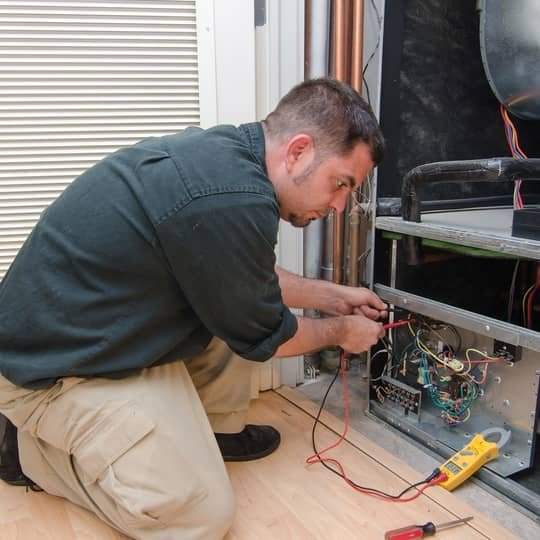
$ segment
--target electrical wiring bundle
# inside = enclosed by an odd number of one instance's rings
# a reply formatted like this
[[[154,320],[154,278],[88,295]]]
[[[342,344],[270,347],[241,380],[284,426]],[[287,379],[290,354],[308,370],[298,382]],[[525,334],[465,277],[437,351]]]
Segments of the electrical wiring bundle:
[[[461,339],[456,329],[450,325],[418,317],[416,322],[410,321],[408,327],[410,338],[398,355],[392,342],[386,341],[386,348],[379,350],[372,358],[372,362],[378,355],[387,354],[387,360],[384,364],[380,375],[370,380],[377,399],[383,404],[391,392],[385,381],[385,375],[392,378],[399,377],[409,381],[425,390],[435,408],[439,410],[446,425],[453,426],[466,422],[471,417],[471,409],[475,400],[484,393],[482,386],[486,383],[489,365],[493,363],[506,363],[507,359],[488,355],[487,352],[471,347],[461,351]],[[407,408],[407,403],[402,404]]]

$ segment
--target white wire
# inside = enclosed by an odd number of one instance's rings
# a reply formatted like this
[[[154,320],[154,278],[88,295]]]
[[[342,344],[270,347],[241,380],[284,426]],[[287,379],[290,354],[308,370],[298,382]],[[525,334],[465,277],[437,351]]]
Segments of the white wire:
[[[389,353],[388,349],[382,349],[378,351],[371,357],[371,362],[380,354],[384,352],[386,352],[389,356],[389,357],[382,371],[380,376],[374,379],[371,379],[371,382],[376,382],[382,379],[382,376],[385,375],[389,364],[389,362],[391,359],[390,353]]]

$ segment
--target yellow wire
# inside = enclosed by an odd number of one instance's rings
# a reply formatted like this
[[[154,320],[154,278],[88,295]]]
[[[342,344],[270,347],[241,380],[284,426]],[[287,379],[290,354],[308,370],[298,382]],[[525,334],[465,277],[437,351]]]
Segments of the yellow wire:
[[[472,349],[467,349],[466,352],[466,358],[468,365],[466,371],[460,373],[460,375],[464,376],[469,374],[472,368],[472,364],[468,354],[468,351]]]
[[[407,326],[412,336],[416,336],[416,334],[413,330],[412,327],[411,322],[408,322]],[[409,321],[412,317],[412,314],[409,313],[408,317]]]
[[[428,354],[432,357],[439,363],[457,373],[459,373],[464,369],[464,365],[460,362],[461,366],[461,369],[455,369],[447,362],[433,353],[420,339],[418,336],[416,338],[419,346],[424,352]]]
[[[470,352],[474,352],[478,354],[484,358],[490,360],[496,360],[499,358],[489,356],[488,354],[484,352],[474,348],[470,348],[465,351],[465,352],[467,360],[470,362],[469,354]]]

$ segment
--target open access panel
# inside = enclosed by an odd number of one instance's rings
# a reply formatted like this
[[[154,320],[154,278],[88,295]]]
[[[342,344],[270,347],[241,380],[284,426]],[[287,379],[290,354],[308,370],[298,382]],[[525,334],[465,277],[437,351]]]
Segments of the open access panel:
[[[520,259],[532,267],[540,254],[540,242],[510,236],[511,210],[505,214],[498,208],[495,221],[488,218],[489,212],[478,211],[480,225],[467,226],[460,219],[475,220],[475,211],[427,215],[418,223],[407,222],[397,217],[379,217],[376,224],[379,233],[391,231],[388,268],[389,274],[388,284],[375,283],[374,290],[386,302],[397,309],[391,313],[392,320],[409,320],[408,324],[389,330],[385,346],[372,352],[369,363],[369,412],[440,455],[443,461],[467,445],[475,435],[489,428],[502,428],[511,432],[511,438],[498,458],[487,464],[475,475],[540,517],[540,497],[538,432],[539,428],[540,331],[455,305],[466,302],[453,287],[452,272],[458,277],[460,258],[442,261],[450,269],[442,281],[437,275],[438,262],[419,267],[425,283],[417,284],[414,293],[399,286],[410,282],[398,276],[406,271],[398,262],[404,252],[397,247],[408,233],[417,237],[501,252]],[[445,285],[449,289],[440,294],[448,301],[431,298],[428,281]],[[492,259],[481,263],[488,273],[496,267]],[[477,279],[473,293],[480,293],[482,279]],[[500,281],[500,290],[506,295],[507,281]],[[462,279],[472,280],[472,276],[463,275]]]

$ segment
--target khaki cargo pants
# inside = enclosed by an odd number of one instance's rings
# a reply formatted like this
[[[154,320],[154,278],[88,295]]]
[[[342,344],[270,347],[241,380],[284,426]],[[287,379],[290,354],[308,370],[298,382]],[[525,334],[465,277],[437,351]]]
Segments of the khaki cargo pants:
[[[51,389],[34,391],[17,387],[0,375],[0,411],[19,428],[19,449],[23,472],[47,492],[63,497],[91,511],[115,528],[135,539],[208,540],[222,538],[230,527],[234,513],[234,494],[213,432],[237,432],[242,430],[249,402],[251,371],[255,364],[235,356],[222,341],[214,338],[204,353],[185,362],[179,361],[143,370],[140,374],[118,380],[98,378],[86,379],[71,377],[60,379]]]

